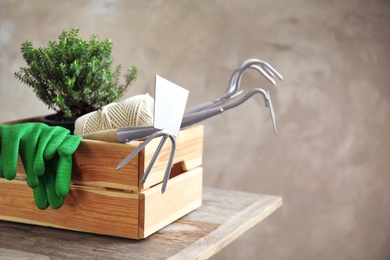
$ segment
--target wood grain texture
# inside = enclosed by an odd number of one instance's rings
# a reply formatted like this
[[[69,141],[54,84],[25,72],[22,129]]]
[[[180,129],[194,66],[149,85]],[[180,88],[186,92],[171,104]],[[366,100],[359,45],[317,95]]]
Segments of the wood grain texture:
[[[147,238],[139,241],[120,238],[96,235],[22,224],[0,221],[0,259],[12,255],[12,259],[72,259],[167,259],[171,257],[175,259],[204,259],[215,253],[238,236],[270,214],[280,206],[282,202],[281,197],[222,190],[211,188],[203,188],[203,206],[169,225]]]
[[[39,210],[35,205],[32,193],[32,189],[23,181],[18,180],[8,181],[0,178],[0,219],[5,220],[30,224],[53,227],[72,230],[119,236],[124,236],[137,238],[138,234],[138,220],[139,216],[138,207],[138,194],[134,194],[100,189],[94,189],[82,187],[72,186],[70,192],[66,197],[64,205],[60,209],[56,210],[49,208],[45,210]]]
[[[118,164],[138,146],[143,141],[134,141],[127,143],[116,143],[103,141],[83,139],[73,157],[73,166],[72,181],[82,186],[99,187],[136,191],[148,188],[162,182],[166,167],[166,163],[169,157],[171,149],[171,144],[168,140],[161,151],[157,160],[154,165],[146,182],[141,186],[140,181],[161,139],[162,138],[155,138],[135,157],[120,171],[115,171]],[[203,142],[204,128],[202,125],[197,125],[181,130],[176,140],[176,150],[173,163],[181,165],[183,172],[202,165]],[[1,123],[6,125],[29,122],[41,122],[43,117],[36,117]],[[20,159],[18,165],[18,176],[24,176],[25,174]]]
[[[72,181],[78,185],[109,188],[137,191],[139,183],[138,164],[139,157],[138,155],[129,162],[122,170],[118,171],[115,170],[118,164],[132,151],[136,148],[139,143],[121,144],[90,140],[82,140],[78,148],[73,157],[73,164]]]
[[[161,184],[140,193],[130,193],[121,191],[72,185],[70,192],[61,208],[56,210],[50,208],[42,211],[36,208],[31,190],[24,181],[20,180],[11,181],[0,179],[0,219],[9,221],[46,226],[113,236],[137,239],[146,237],[182,216],[199,207],[202,202],[202,168],[200,167],[174,177],[169,183],[169,189],[161,195]],[[180,192],[187,189],[186,193]]]
[[[140,238],[146,237],[186,214],[202,205],[202,185],[203,169],[199,167],[180,175],[170,180],[166,191],[163,195],[160,190],[161,188],[161,184],[152,189],[148,189],[140,194],[143,204],[140,211],[140,218],[143,218],[142,222],[143,226],[140,230]]]
[[[264,196],[262,199],[257,201],[250,205],[242,211],[235,215],[235,217],[228,220],[220,227],[204,237],[200,239],[190,246],[186,248],[177,254],[169,258],[170,260],[189,259],[207,259],[221,250],[230,243],[245,232],[264,219],[282,205],[282,199],[271,196]],[[254,195],[248,194],[249,197]]]

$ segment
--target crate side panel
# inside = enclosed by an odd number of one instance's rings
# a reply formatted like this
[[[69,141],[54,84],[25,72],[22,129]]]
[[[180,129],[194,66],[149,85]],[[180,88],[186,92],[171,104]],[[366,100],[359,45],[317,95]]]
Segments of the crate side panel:
[[[74,155],[73,160],[73,172],[72,181],[80,185],[105,187],[118,189],[131,190],[138,190],[138,155],[134,158],[123,168],[119,171],[116,171],[116,168],[120,162],[134,150],[135,146],[127,144],[121,144],[87,140],[83,140]]]
[[[85,232],[132,238],[138,239],[138,195],[128,193],[94,189],[90,189],[72,186],[69,194],[66,198],[64,204],[60,209],[56,210],[49,208],[45,210],[39,210],[35,205],[31,189],[27,185],[24,181],[18,180],[11,181],[0,179],[0,219],[15,222],[45,226]]]
[[[203,171],[201,167],[199,167],[194,169],[173,178],[169,181],[166,192],[162,195],[161,190],[161,184],[145,191],[140,194],[141,198],[139,199],[145,204],[139,208],[144,210],[140,212],[140,218],[144,217],[144,219],[140,219],[140,224],[144,225],[139,227],[140,233],[140,238],[144,238],[150,235],[202,205],[202,183]]]
[[[132,159],[124,168],[119,171],[115,171],[118,165],[135,147],[134,145],[113,143],[89,140],[82,140],[77,150],[73,156],[72,183],[82,186],[108,188],[126,190],[137,191],[139,186],[138,175],[138,156]],[[26,178],[26,175],[20,157],[18,163],[18,176]]]

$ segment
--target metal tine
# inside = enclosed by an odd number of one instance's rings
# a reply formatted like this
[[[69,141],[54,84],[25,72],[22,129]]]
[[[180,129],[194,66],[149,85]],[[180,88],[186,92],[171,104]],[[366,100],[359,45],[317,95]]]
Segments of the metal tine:
[[[123,160],[120,162],[116,169],[117,170],[121,169],[134,157],[151,141],[155,138],[165,134],[167,134],[163,131],[158,131],[154,133],[153,133],[146,139]]]
[[[237,90],[240,89],[241,79],[244,71],[249,68],[252,68],[260,72],[272,83],[276,84],[274,80],[268,75],[267,75],[265,71],[258,66],[249,66],[251,67],[240,68],[235,71],[234,75],[235,76],[231,78],[231,84],[233,87],[234,85]],[[219,106],[233,98],[243,93],[243,90],[240,90],[234,95],[227,97],[221,97],[219,101],[218,102],[214,102],[214,104],[210,105],[208,108],[216,107]]]
[[[277,134],[276,121],[273,107],[271,97],[269,91],[266,92],[265,90],[260,88],[256,88],[247,93],[244,97],[237,101],[231,104],[226,105],[222,107],[223,111],[229,110],[242,104],[252,97],[254,95],[258,93],[263,95],[266,106],[270,109],[271,117],[273,123],[274,133]]]
[[[264,99],[265,105],[267,108],[269,105],[269,96],[267,92],[264,89],[260,88],[256,88],[251,90],[240,99],[232,103],[221,107],[224,111],[229,110],[238,106],[244,103],[254,95],[257,94],[262,94]]]
[[[167,135],[170,139],[172,143],[171,151],[169,159],[167,165],[164,177],[162,186],[161,191],[163,194],[166,190],[167,184],[170,176],[171,170],[173,163],[174,158],[176,149],[176,141],[174,136],[170,134],[167,134]]]
[[[261,60],[257,59],[248,59],[242,63],[238,70],[237,78],[235,83],[239,86],[244,72],[249,68],[255,69],[256,70],[264,76],[271,84],[276,85],[276,83],[273,77],[277,77],[282,80],[283,78],[280,73],[275,70],[272,66],[265,62]]]
[[[263,69],[263,68],[257,65],[253,65],[248,68],[250,68],[254,69],[263,74],[263,75],[271,84],[276,85],[275,79],[271,78],[275,76],[272,72],[267,70],[268,69]]]
[[[275,76],[280,79],[278,80],[283,80],[283,76],[275,69],[269,64],[268,63],[258,59],[253,59],[253,58],[245,61],[241,66],[242,67],[246,65],[246,64],[259,65],[260,65],[269,72],[272,76]]]
[[[233,96],[229,93],[237,93],[240,88],[240,84],[244,71],[249,68],[253,68],[259,72],[274,85],[276,84],[274,80],[272,78],[275,74],[280,75],[274,68],[267,63],[263,61],[256,59],[248,59],[242,63],[240,67],[235,70],[231,76],[229,81],[228,88],[224,95],[223,95],[215,100],[216,102],[222,101],[228,99]],[[260,66],[262,66],[265,70],[261,69]]]
[[[240,84],[243,72],[249,68],[253,68],[259,72],[268,80],[273,84],[276,85],[276,82],[272,78],[275,74],[280,75],[276,70],[267,63],[260,60],[254,59],[248,59],[242,63],[240,67],[235,70],[230,77],[227,89],[224,94],[217,98],[213,100],[194,107],[186,110],[185,113],[188,114],[200,111],[208,108],[217,106],[242,93],[240,89]],[[265,70],[263,70],[259,65],[263,66]]]
[[[148,166],[144,173],[144,174],[141,180],[141,184],[144,184],[155,162],[156,161],[159,154],[165,142],[168,137],[168,135],[162,135],[162,138]]]
[[[237,76],[236,84],[239,86],[244,72],[247,68],[251,68],[256,70],[262,74],[271,84],[276,85],[276,84],[275,80],[271,77],[275,77],[275,76],[281,80],[283,80],[283,76],[272,67],[272,66],[265,62],[257,59],[248,59],[243,63],[239,69],[239,72]]]
[[[162,138],[143,176],[140,183],[144,184],[149,175],[150,172],[161,151],[164,144],[167,138],[171,139],[172,144],[171,151],[164,176],[161,192],[164,193],[166,190],[167,184],[169,179],[172,166],[176,149],[176,141],[173,135],[169,134],[162,130],[152,134],[143,142],[130,154],[119,164],[116,170],[118,170],[122,168],[137,154],[152,140],[157,137],[162,136]]]
[[[233,86],[236,90],[240,89],[241,80],[244,73],[248,68],[254,69],[263,75],[271,84],[276,85],[275,79],[271,78],[277,76],[280,80],[284,80],[281,74],[275,70],[272,66],[265,62],[257,59],[248,59],[237,69],[235,71],[230,79],[229,86]],[[219,102],[214,104],[208,107],[215,107],[220,104],[225,102],[232,98],[233,98],[233,96],[227,97],[225,97],[221,96]]]
[[[215,100],[214,99],[215,103],[227,100],[233,97],[232,93],[237,93],[239,90],[241,81],[244,71],[250,68],[254,69],[261,73],[265,78],[275,85],[277,83],[271,78],[276,74],[280,75],[276,70],[267,63],[263,61],[255,59],[248,59],[242,63],[240,67],[235,70],[231,76],[229,81],[228,88],[224,95],[223,95]],[[259,66],[259,65],[263,66],[264,70]]]
[[[272,103],[271,97],[269,91],[267,91],[268,95],[268,104],[269,102],[268,107],[269,107],[272,120],[273,123],[274,133],[277,134],[276,122],[275,115]]]

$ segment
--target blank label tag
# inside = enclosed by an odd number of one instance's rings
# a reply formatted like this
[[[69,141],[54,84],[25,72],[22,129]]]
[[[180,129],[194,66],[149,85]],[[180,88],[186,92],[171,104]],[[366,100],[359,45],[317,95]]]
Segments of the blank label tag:
[[[154,128],[164,130],[168,133],[176,137],[178,136],[184,113],[189,93],[189,91],[161,77],[156,74],[155,91],[154,118]]]

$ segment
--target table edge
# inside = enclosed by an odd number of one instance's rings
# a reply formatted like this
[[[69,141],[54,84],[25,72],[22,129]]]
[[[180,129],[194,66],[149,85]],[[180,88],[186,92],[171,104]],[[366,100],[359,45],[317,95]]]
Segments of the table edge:
[[[263,198],[252,204],[244,210],[220,226],[215,230],[206,236],[200,239],[182,251],[168,258],[169,260],[184,259],[207,259],[223,249],[223,248],[254,226],[263,220],[279,208],[283,202],[282,197],[270,195],[263,195],[266,196],[266,200]],[[244,217],[249,220],[245,222],[240,221]]]

